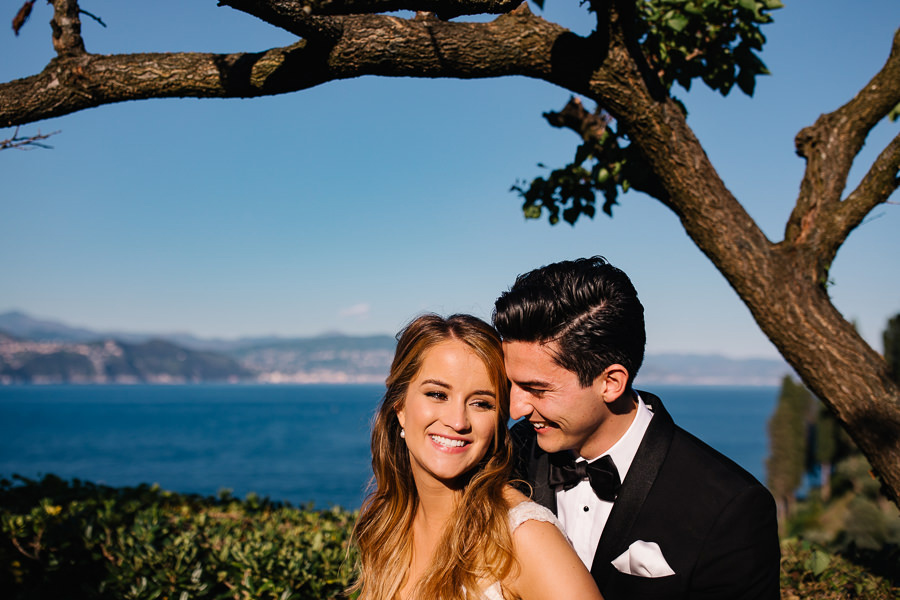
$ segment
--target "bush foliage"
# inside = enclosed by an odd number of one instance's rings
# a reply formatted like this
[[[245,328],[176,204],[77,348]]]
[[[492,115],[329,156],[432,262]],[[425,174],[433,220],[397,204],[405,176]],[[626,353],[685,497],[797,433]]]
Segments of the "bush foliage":
[[[11,600],[39,598],[111,598],[176,600],[199,599],[340,599],[355,575],[355,554],[350,545],[350,534],[356,513],[337,508],[320,511],[277,503],[251,495],[241,501],[224,492],[215,498],[176,494],[151,486],[114,488],[77,481],[67,482],[51,475],[38,482],[14,476],[14,481],[0,479],[0,597]],[[900,592],[888,579],[875,576],[845,558],[829,553],[811,543],[792,539],[782,542],[782,597],[834,600],[849,598],[894,599]]]
[[[794,538],[782,541],[781,595],[783,600],[796,600],[810,598],[818,600],[843,600],[856,598],[870,600],[896,600],[900,595],[900,588],[894,586],[889,579],[873,575],[862,567],[852,562],[844,556],[831,554],[812,543]]]
[[[223,492],[218,498],[174,494],[155,487],[113,488],[48,476],[39,482],[16,477],[18,481],[0,480],[0,596],[9,600],[31,598],[217,599],[221,598],[294,600],[339,598],[352,580],[355,558],[348,543],[355,513],[336,508],[323,511],[296,508],[250,495],[242,502]]]

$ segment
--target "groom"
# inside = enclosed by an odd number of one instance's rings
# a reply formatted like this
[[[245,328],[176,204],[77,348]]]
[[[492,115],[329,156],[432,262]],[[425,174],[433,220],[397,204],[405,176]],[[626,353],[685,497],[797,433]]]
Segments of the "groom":
[[[774,502],[768,490],[738,465],[675,425],[658,397],[631,387],[643,359],[645,342],[643,308],[627,275],[599,257],[552,264],[519,276],[513,286],[496,301],[493,321],[503,339],[506,366],[511,385],[511,417],[522,420],[511,429],[517,452],[517,477],[531,485],[533,499],[556,512],[582,561],[587,565],[606,600],[675,599],[779,599],[779,545]]]

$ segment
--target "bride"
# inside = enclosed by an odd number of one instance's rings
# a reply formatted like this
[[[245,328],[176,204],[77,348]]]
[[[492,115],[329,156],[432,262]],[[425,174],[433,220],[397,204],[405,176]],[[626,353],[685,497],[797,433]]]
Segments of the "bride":
[[[372,441],[373,490],[364,503],[353,534],[360,552],[360,577],[352,589],[359,592],[358,600],[502,600],[556,600],[560,598],[601,599],[595,583],[567,541],[551,511],[532,502],[508,485],[513,454],[508,436],[509,400],[500,339],[491,327],[475,317],[424,315],[412,321],[400,334],[385,393],[373,424]]]

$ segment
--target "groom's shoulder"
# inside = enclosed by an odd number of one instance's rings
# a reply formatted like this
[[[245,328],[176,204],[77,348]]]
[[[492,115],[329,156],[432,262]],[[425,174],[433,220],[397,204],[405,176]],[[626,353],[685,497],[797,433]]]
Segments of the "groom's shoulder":
[[[670,469],[678,472],[680,478],[695,479],[700,487],[705,487],[704,482],[715,487],[737,490],[753,487],[765,488],[755,477],[744,468],[693,434],[672,421],[658,397],[642,390],[641,394],[647,404],[656,408],[655,412],[662,412],[669,423],[668,427],[672,435],[666,462]]]
[[[693,434],[676,425],[671,448],[672,455],[678,459],[685,469],[697,471],[697,476],[709,480],[718,481],[720,485],[727,485],[732,487],[763,486],[756,478],[744,468]]]

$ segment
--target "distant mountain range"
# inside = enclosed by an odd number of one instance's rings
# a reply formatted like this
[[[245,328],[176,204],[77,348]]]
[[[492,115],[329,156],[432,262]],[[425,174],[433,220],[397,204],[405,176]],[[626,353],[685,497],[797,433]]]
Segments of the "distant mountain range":
[[[253,381],[273,383],[383,383],[392,359],[396,340],[390,335],[356,336],[333,334],[304,338],[255,337],[232,340],[201,338],[187,334],[145,334],[129,332],[101,332],[70,326],[54,320],[33,318],[21,311],[0,313],[0,383],[166,383],[220,381]],[[716,355],[672,354],[647,355],[637,381],[638,387],[663,384],[676,385],[776,385],[791,369],[784,361],[776,359],[734,359]]]

